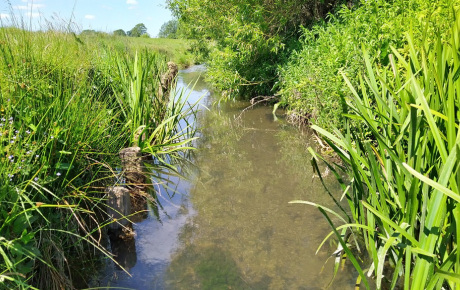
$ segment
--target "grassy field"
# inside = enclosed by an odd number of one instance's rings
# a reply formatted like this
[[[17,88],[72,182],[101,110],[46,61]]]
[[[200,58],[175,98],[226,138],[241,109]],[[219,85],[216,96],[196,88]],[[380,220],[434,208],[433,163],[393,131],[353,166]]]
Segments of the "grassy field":
[[[191,48],[189,40],[181,39],[153,38],[135,37],[115,36],[104,33],[96,33],[92,34],[79,36],[83,42],[93,42],[91,41],[102,42],[118,46],[119,48],[124,47],[133,50],[138,50],[147,49],[158,52],[164,55],[168,61],[173,61],[181,67],[187,67],[194,64],[195,61],[194,56],[190,51]]]
[[[183,110],[186,96],[169,101],[158,96],[161,74],[167,71],[167,61],[172,60],[184,66],[192,63],[185,54],[188,45],[183,41],[127,38],[104,35],[78,35],[57,31],[31,32],[16,28],[0,28],[0,181],[0,289],[72,289],[75,281],[84,281],[89,276],[73,266],[104,253],[108,255],[101,243],[101,235],[105,227],[104,187],[117,183],[116,168],[120,164],[118,153],[120,149],[133,145],[141,146],[142,152],[160,157],[166,151],[170,154],[184,149],[191,137],[189,129],[178,127],[178,122],[192,112]]]
[[[159,52],[165,54],[167,58],[183,67],[187,67],[194,64],[194,56],[190,52],[190,41],[183,39],[177,39],[155,38],[135,38],[132,40],[127,40],[133,45],[143,46],[148,48]]]

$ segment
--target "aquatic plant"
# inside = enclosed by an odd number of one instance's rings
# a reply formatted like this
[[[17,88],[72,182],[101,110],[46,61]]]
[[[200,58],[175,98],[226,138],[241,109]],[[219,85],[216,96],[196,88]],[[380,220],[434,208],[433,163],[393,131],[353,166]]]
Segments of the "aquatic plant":
[[[0,29],[0,181],[0,275],[0,288],[15,289],[37,288],[42,289],[70,289],[74,287],[84,287],[88,276],[73,266],[83,260],[90,261],[101,253],[110,256],[101,243],[104,221],[104,187],[115,182],[113,168],[119,163],[118,151],[129,143],[130,135],[125,129],[126,121],[115,96],[115,88],[125,85],[111,68],[116,67],[116,60],[110,51],[132,52],[114,38],[88,42],[74,34],[55,29],[44,32],[31,32],[24,29],[10,27]],[[174,128],[169,128],[164,135],[171,138],[177,134]],[[172,151],[177,142],[170,142],[165,144]],[[157,147],[161,150],[160,142],[165,139],[158,139]],[[81,281],[83,285],[76,285],[74,281]],[[167,110],[165,105],[156,109]]]
[[[165,57],[155,52],[144,50],[141,54],[136,53],[133,59],[128,55],[116,57],[118,72],[117,76],[120,80],[122,91],[117,91],[118,87],[114,87],[116,99],[123,116],[124,126],[130,133],[130,144],[140,147],[142,151],[153,155],[157,158],[161,158],[160,154],[170,154],[178,150],[191,149],[185,145],[194,140],[194,130],[187,122],[189,115],[194,114],[196,104],[187,104],[187,96],[184,91],[176,92],[175,87],[175,79],[171,81],[171,86],[167,92],[161,92],[161,78],[168,70]]]
[[[377,289],[389,288],[394,289],[398,284],[407,289],[456,289],[459,284],[460,255],[457,248],[460,238],[458,225],[460,196],[458,187],[460,136],[459,124],[460,64],[458,53],[460,46],[460,24],[457,7],[451,7],[454,20],[448,33],[437,32],[435,39],[428,38],[426,33],[416,39],[411,32],[406,33],[407,50],[399,51],[393,48],[389,60],[390,66],[373,65],[368,54],[364,49],[366,75],[359,78],[359,86],[355,87],[347,77],[343,76],[352,94],[351,99],[345,99],[346,107],[346,128],[343,134],[338,130],[331,133],[317,126],[313,126],[340,158],[342,166],[334,166],[328,161],[328,166],[338,176],[343,188],[343,197],[348,203],[350,210],[337,213],[316,204],[334,229],[330,236],[335,234],[340,244],[340,251],[346,254],[357,270],[365,285],[369,288],[367,277],[373,277]],[[358,263],[359,257],[352,249],[352,245],[360,246],[356,237],[364,237],[364,246],[370,258],[370,264]],[[322,158],[311,149],[314,165]],[[329,216],[341,217],[342,225],[333,222]],[[433,27],[436,32],[437,26],[427,19],[425,28]],[[349,177],[349,181],[344,180],[340,173],[344,168]],[[356,122],[353,131],[350,127],[351,121]]]

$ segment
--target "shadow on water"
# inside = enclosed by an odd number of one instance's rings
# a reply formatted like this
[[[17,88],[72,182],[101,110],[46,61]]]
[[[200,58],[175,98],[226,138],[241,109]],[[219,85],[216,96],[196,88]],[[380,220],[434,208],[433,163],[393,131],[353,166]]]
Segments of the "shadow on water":
[[[243,275],[237,264],[233,259],[231,253],[220,248],[211,246],[204,248],[200,248],[192,245],[183,250],[183,254],[173,260],[168,270],[168,275],[170,279],[166,284],[170,289],[263,289],[268,289],[270,282],[270,277],[267,277],[258,283],[250,286],[243,278]],[[188,268],[193,264],[193,272]]]
[[[333,277],[333,260],[330,256],[337,246],[331,242],[326,242],[320,252],[316,253],[317,248],[330,229],[323,216],[315,208],[287,203],[298,199],[312,201],[334,209],[338,209],[313,171],[306,147],[313,146],[309,133],[302,132],[289,125],[279,116],[275,122],[270,107],[259,106],[247,111],[238,118],[241,112],[248,104],[240,102],[212,105],[212,100],[204,82],[198,80],[191,94],[191,103],[206,95],[202,101],[209,109],[200,110],[193,121],[200,129],[200,138],[195,144],[198,149],[193,156],[188,156],[192,166],[178,164],[177,168],[193,168],[185,172],[169,168],[151,169],[156,175],[156,192],[158,204],[150,204],[148,213],[145,219],[134,224],[135,243],[127,245],[111,245],[118,257],[129,270],[131,277],[108,262],[96,286],[110,286],[134,289],[325,289]],[[345,263],[329,289],[353,289],[357,274]],[[180,72],[178,87],[194,82],[204,70],[199,66]],[[333,176],[323,178],[331,193],[340,194],[340,189]],[[185,179],[180,175],[187,175],[189,179]]]

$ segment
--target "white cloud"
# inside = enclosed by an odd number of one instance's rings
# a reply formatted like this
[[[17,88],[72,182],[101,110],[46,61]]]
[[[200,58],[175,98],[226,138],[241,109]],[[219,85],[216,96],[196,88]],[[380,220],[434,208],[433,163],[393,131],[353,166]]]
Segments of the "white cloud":
[[[84,16],[85,19],[90,19],[91,20],[96,18],[95,15],[88,15],[90,14]]]
[[[137,5],[138,3],[138,1],[136,0],[127,0],[126,3],[132,5]]]
[[[45,5],[43,4],[30,4],[26,5],[21,5],[13,6],[14,9],[21,10],[32,10],[39,9],[45,7]]]
[[[0,14],[0,19],[6,19],[10,18],[10,15],[9,14],[1,13]]]

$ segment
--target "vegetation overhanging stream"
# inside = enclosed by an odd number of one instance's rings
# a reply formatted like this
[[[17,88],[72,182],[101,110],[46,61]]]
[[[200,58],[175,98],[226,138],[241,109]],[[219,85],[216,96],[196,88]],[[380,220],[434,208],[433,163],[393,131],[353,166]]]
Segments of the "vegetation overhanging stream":
[[[279,289],[322,289],[331,282],[333,273],[333,259],[328,259],[328,255],[334,252],[336,245],[328,244],[315,254],[323,238],[330,230],[326,222],[315,208],[306,211],[303,207],[287,204],[292,199],[304,199],[335,207],[308,161],[307,144],[314,145],[310,135],[289,125],[281,116],[275,117],[268,106],[257,106],[240,114],[249,103],[241,102],[216,105],[204,82],[200,78],[190,96],[193,101],[204,94],[203,106],[197,115],[196,125],[200,128],[200,137],[196,144],[198,149],[192,160],[194,165],[189,174],[189,181],[163,172],[159,192],[159,201],[162,206],[156,215],[152,210],[148,218],[135,225],[135,243],[122,246],[116,245],[118,256],[133,277],[120,270],[110,261],[95,283],[101,286],[113,286],[140,289]],[[344,289],[354,289],[356,274],[348,267],[341,271],[332,283]],[[204,71],[198,66],[179,72],[178,88],[194,81]],[[334,195],[340,193],[334,176],[324,177]]]

